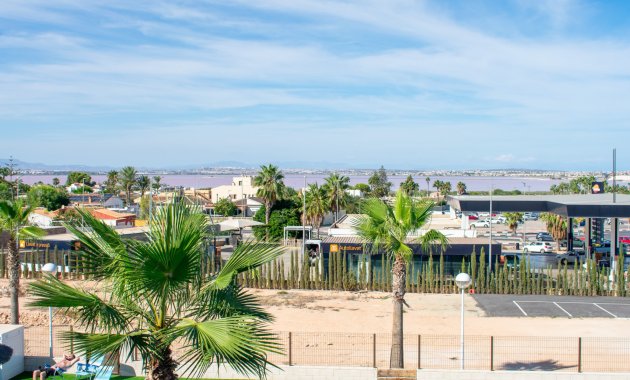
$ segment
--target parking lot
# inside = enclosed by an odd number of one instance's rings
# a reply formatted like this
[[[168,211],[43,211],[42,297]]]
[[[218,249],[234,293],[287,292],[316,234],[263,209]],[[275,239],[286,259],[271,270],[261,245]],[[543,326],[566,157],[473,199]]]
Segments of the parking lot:
[[[613,297],[576,297],[570,296],[496,295],[472,295],[479,307],[490,317],[546,317],[569,318],[630,318],[630,299]]]

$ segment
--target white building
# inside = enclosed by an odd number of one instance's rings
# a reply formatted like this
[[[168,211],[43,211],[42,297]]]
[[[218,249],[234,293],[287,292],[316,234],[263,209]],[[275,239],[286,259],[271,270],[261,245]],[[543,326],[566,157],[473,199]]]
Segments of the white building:
[[[253,176],[241,176],[239,177],[233,177],[231,185],[223,185],[212,188],[212,202],[215,203],[224,198],[228,198],[233,202],[238,199],[245,199],[255,197],[258,190],[258,187],[253,186]]]
[[[40,207],[33,210],[28,216],[28,220],[31,225],[37,226],[43,228],[52,226],[54,220],[57,215],[57,212],[50,212],[45,209]]]

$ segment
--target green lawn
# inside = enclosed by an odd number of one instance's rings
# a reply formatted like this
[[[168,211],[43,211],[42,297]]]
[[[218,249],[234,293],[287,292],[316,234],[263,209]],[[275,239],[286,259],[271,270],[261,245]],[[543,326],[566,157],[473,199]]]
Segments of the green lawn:
[[[110,380],[143,380],[145,377],[135,376],[137,377],[129,376],[124,376],[112,375]],[[25,372],[11,379],[12,380],[32,380],[32,372]],[[63,380],[75,380],[75,376],[72,374],[67,374],[63,376]],[[219,380],[217,379],[193,379],[196,380]],[[180,380],[194,380],[192,379],[180,378]],[[51,379],[57,379],[62,380],[58,377]],[[239,380],[237,379],[231,379],[234,380]],[[220,380],[225,380],[224,378]]]

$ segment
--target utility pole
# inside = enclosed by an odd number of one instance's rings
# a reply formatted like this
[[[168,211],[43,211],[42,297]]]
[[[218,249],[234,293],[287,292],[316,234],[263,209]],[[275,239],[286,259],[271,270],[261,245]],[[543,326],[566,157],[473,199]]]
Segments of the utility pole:
[[[306,176],[304,176],[304,180],[303,197],[303,208],[302,227],[303,225],[302,233],[303,231],[302,240],[302,259],[304,259],[305,251],[305,240],[306,242],[305,235],[306,211]]]
[[[491,273],[492,269],[492,217],[493,212],[492,208],[493,204],[492,205],[493,184],[491,184],[490,196],[489,209],[489,221],[490,219],[489,226],[489,270]]]

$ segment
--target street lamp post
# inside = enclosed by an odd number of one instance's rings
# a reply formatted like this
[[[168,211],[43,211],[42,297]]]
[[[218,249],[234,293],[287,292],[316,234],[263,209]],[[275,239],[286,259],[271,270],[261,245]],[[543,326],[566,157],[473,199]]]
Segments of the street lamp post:
[[[460,344],[461,350],[460,354],[461,360],[460,369],[464,371],[464,353],[465,355],[464,346],[464,291],[471,283],[471,278],[469,274],[465,273],[459,273],[456,277],[455,281],[457,285],[461,291],[461,318],[460,333],[461,331]]]
[[[49,356],[53,359],[53,314],[52,307],[49,307]],[[48,263],[43,265],[41,269],[42,271],[50,274],[51,275],[57,271],[57,266],[53,263]]]

